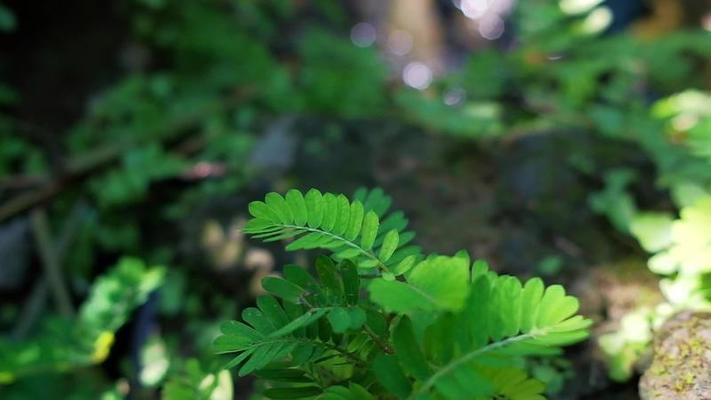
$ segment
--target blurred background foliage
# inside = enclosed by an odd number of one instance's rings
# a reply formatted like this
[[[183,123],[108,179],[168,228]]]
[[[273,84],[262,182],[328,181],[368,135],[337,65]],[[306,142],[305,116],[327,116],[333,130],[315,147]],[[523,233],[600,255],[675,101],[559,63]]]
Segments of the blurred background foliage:
[[[422,234],[417,243],[443,253],[460,247],[489,260],[498,270],[519,275],[536,275],[577,288],[588,314],[598,321],[597,340],[574,350],[576,358],[545,360],[529,367],[535,376],[549,383],[552,398],[636,398],[634,379],[624,386],[610,381],[633,379],[648,347],[652,330],[678,309],[709,309],[711,182],[710,12],[708,2],[676,0],[448,0],[332,1],[310,0],[128,0],[100,3],[0,1],[0,331],[0,394],[2,398],[94,398],[248,399],[251,381],[233,379],[210,354],[219,321],[232,318],[260,292],[259,279],[285,263],[308,259],[306,254],[289,255],[245,241],[242,233],[246,204],[270,190],[316,186],[326,191],[349,192],[360,185],[384,186]]]

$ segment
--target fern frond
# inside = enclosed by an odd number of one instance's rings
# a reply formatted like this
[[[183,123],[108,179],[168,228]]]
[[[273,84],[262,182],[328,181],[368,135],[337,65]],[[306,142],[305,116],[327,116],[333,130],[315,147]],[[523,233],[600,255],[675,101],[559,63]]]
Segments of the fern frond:
[[[336,265],[329,258],[321,256],[316,259],[317,280],[302,268],[294,265],[285,266],[284,277],[266,277],[262,286],[273,295],[260,296],[257,300],[257,308],[248,308],[243,311],[242,318],[246,323],[231,321],[221,327],[222,335],[213,342],[217,353],[239,353],[226,367],[242,364],[239,372],[241,376],[260,370],[275,362],[289,357],[297,365],[324,357],[344,357],[353,362],[360,362],[350,349],[340,349],[331,341],[332,335],[359,330],[366,322],[366,312],[358,306],[360,282],[355,265],[348,260]],[[368,340],[368,348],[358,348],[367,353],[374,345]],[[324,317],[327,324],[317,323]],[[275,297],[282,298],[281,304]]]
[[[328,319],[335,333],[342,333],[348,330],[355,330],[361,327],[365,322],[366,317],[363,309],[357,306],[359,302],[360,280],[355,264],[349,261],[344,261],[336,265],[327,257],[321,256],[316,259],[316,269],[319,279],[315,279],[302,268],[294,265],[289,265],[284,268],[284,278],[273,276],[264,278],[262,283],[263,287],[272,294],[282,299],[285,306],[292,307],[298,304],[302,304],[328,310]]]
[[[363,269],[378,268],[390,274],[400,274],[407,270],[420,256],[419,247],[407,245],[414,237],[413,233],[405,230],[407,226],[407,220],[401,212],[387,213],[392,200],[379,189],[369,191],[362,189],[357,191],[352,202],[344,195],[324,194],[315,189],[311,189],[305,195],[296,190],[291,190],[283,197],[275,192],[267,194],[264,202],[258,200],[249,204],[249,212],[253,217],[243,230],[254,237],[269,241],[295,239],[285,248],[291,251],[321,248],[330,250],[336,259],[350,259]]]
[[[497,393],[497,386],[490,383],[496,381],[486,374],[501,374],[516,367],[518,358],[528,355],[541,355],[556,354],[560,347],[585,339],[591,321],[575,315],[578,309],[578,302],[574,297],[568,296],[560,285],[553,285],[546,288],[540,279],[530,279],[524,286],[515,277],[495,275],[482,263],[475,263],[469,295],[457,313],[443,315],[426,329],[422,344],[416,341],[409,319],[405,316],[396,327],[393,336],[397,359],[404,373],[419,383],[414,386],[413,396],[426,395],[433,391],[446,398],[487,398]],[[529,393],[519,399],[537,399],[539,394],[525,388],[539,387],[528,379],[519,379],[520,384],[498,388],[513,393]],[[392,282],[376,282],[371,285],[371,295],[377,303]],[[432,366],[423,360],[435,360],[438,365]],[[413,271],[412,276],[421,268],[430,267],[417,265]],[[414,286],[412,282],[396,282],[400,284]],[[473,384],[477,376],[481,377],[481,382]],[[449,261],[454,264],[459,262],[455,257]],[[438,257],[443,263],[447,259]]]
[[[289,321],[285,310],[277,303],[276,299],[270,296],[259,297],[258,304],[259,308],[246,308],[241,317],[250,324],[233,321],[225,323],[221,326],[222,335],[217,338],[214,343],[215,350],[219,353],[241,353],[228,364],[227,368],[242,364],[238,374],[243,376],[257,370],[265,368],[268,364],[282,360],[290,355],[299,361],[304,362],[319,358],[327,348],[318,340],[318,330],[305,331],[301,329],[314,323],[327,313],[328,309],[315,309],[304,312],[296,318]]]

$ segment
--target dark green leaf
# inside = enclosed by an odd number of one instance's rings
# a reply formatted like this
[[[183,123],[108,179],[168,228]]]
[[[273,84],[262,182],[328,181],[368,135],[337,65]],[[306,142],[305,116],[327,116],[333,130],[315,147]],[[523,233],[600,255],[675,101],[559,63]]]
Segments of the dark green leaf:
[[[409,381],[403,372],[398,362],[396,357],[384,354],[380,354],[375,359],[372,367],[376,377],[383,387],[395,395],[400,399],[405,399],[410,395],[412,387]]]
[[[393,334],[393,344],[395,352],[400,364],[407,373],[417,379],[422,380],[426,380],[432,373],[432,372],[415,338],[412,323],[408,317],[402,317],[395,327]]]
[[[316,396],[322,393],[322,391],[319,387],[313,386],[305,386],[303,387],[277,388],[273,388],[265,389],[263,393],[268,398],[277,400],[286,399],[298,399],[311,397]]]
[[[281,298],[286,301],[293,303],[297,303],[300,301],[300,297],[305,294],[305,290],[301,287],[287,280],[277,277],[265,277],[262,281],[262,287],[267,291]]]
[[[354,305],[358,304],[360,287],[360,280],[357,268],[351,261],[346,260],[341,263],[340,266],[346,301],[350,305]]]

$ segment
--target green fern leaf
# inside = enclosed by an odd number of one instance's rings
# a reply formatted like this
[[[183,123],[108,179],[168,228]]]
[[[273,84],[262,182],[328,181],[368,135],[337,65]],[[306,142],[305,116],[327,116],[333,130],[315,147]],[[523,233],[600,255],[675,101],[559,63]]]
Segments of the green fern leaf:
[[[524,371],[513,368],[486,368],[480,368],[481,374],[491,383],[494,389],[495,396],[512,400],[545,400],[544,394],[545,385],[539,381],[528,377]]]
[[[301,267],[290,265],[284,268],[284,277],[268,277],[263,280],[263,287],[272,295],[260,296],[257,300],[257,307],[246,308],[241,315],[244,322],[230,321],[221,326],[222,335],[213,342],[216,353],[239,353],[226,367],[241,365],[239,372],[241,376],[264,369],[276,362],[288,359],[295,363],[318,362],[334,359],[354,358],[353,353],[369,352],[372,347],[372,340],[364,334],[359,346],[353,349],[336,351],[337,347],[332,342],[332,335],[360,330],[367,321],[367,314],[359,305],[360,280],[355,265],[347,260],[337,265],[330,259],[322,256],[316,259],[317,280]],[[282,298],[281,303],[276,297]]]
[[[399,241],[399,235],[397,230],[391,228],[384,237],[383,240],[378,257],[382,261],[386,262],[390,259],[397,248]]]
[[[360,385],[352,383],[348,387],[340,386],[334,386],[330,387],[321,395],[317,397],[317,400],[375,400],[376,398],[369,393],[369,391]]]
[[[519,399],[539,399],[543,386],[535,381],[519,375],[514,379],[510,376],[499,383],[493,378],[516,369],[517,357],[536,354],[543,355],[554,353],[561,347],[584,339],[588,334],[587,329],[592,322],[574,314],[578,311],[577,299],[567,295],[561,286],[553,285],[544,289],[540,279],[532,279],[522,286],[516,278],[508,276],[498,276],[488,271],[485,265],[478,263],[474,269],[470,294],[463,308],[458,313],[443,315],[425,331],[423,340],[425,353],[429,358],[439,361],[434,373],[417,377],[422,383],[418,386],[417,395],[425,395],[433,391],[447,398],[478,398],[487,399],[496,394],[511,396],[516,393]],[[487,384],[474,385],[461,383],[464,376],[481,377]],[[398,352],[397,356],[402,366],[412,365],[411,354],[405,358]],[[456,325],[457,330],[456,340],[452,340],[452,329]]]
[[[264,390],[263,394],[268,398],[277,400],[288,399],[299,399],[312,398],[323,393],[322,389],[317,386],[303,386],[299,387],[271,388]]]
[[[366,321],[366,314],[361,308],[355,307],[350,308],[340,307],[335,307],[328,313],[328,319],[335,333],[344,333],[349,330],[357,330],[361,328]]]
[[[298,303],[302,297],[302,296],[306,294],[306,290],[299,286],[282,278],[268,276],[262,280],[262,287],[267,291],[283,299],[292,303]]]
[[[361,239],[361,246],[365,249],[370,250],[374,243],[378,233],[379,224],[379,220],[377,214],[373,211],[369,211],[366,215],[364,219],[362,224]]]
[[[409,375],[419,380],[425,380],[433,373],[416,339],[411,321],[408,317],[403,317],[396,326],[393,333],[393,345],[403,368]]]
[[[390,281],[382,278],[376,279],[368,287],[372,301],[380,305],[385,309],[392,312],[409,313],[416,311],[457,310],[463,306],[469,290],[468,280],[469,268],[466,261],[458,257],[437,256],[426,259],[413,268],[404,281]]]
[[[356,200],[350,202],[344,195],[324,194],[312,188],[304,195],[296,190],[289,190],[285,197],[275,193],[270,193],[265,196],[264,202],[256,201],[249,204],[249,211],[253,218],[247,224],[244,229],[248,234],[265,241],[275,241],[287,239],[294,239],[287,247],[287,251],[306,250],[320,248],[330,250],[336,258],[352,260],[358,267],[365,270],[375,268],[396,275],[405,272],[412,262],[421,258],[419,247],[407,246],[414,236],[412,232],[405,231],[408,221],[401,212],[387,214],[392,200],[380,189],[369,191],[360,188],[355,195]],[[406,264],[401,264],[410,256]]]
[[[297,334],[298,330],[314,323],[327,313],[328,309],[317,309],[309,310],[291,321],[286,312],[272,296],[262,296],[258,301],[258,308],[248,308],[244,310],[242,317],[249,325],[235,321],[231,321],[222,325],[221,329],[222,335],[215,340],[214,345],[216,353],[240,353],[228,366],[232,366],[243,363],[239,373],[243,376],[284,358],[297,348],[305,346],[311,349],[319,346],[316,340]]]
[[[360,187],[356,191],[353,196],[354,199],[359,201],[364,204],[366,210],[371,210],[375,212],[378,217],[383,217],[390,207],[392,200],[389,196],[387,196],[381,188],[377,188],[370,190],[364,187]]]
[[[315,189],[310,189],[307,193],[305,197],[306,208],[306,212],[308,217],[308,226],[312,228],[316,228],[322,225],[324,215],[324,211],[323,206],[324,200],[321,192]]]
[[[260,378],[270,382],[281,383],[311,383],[312,381],[306,374],[305,372],[296,368],[274,368],[270,369],[265,369],[255,372],[255,375]]]
[[[396,357],[384,354],[381,354],[374,359],[372,366],[373,371],[378,380],[389,392],[394,394],[399,398],[407,398],[410,394],[412,390],[411,384],[400,366]]]
[[[292,189],[287,192],[285,199],[292,213],[293,219],[294,224],[299,225],[305,225],[307,222],[307,209],[304,197],[301,192]]]

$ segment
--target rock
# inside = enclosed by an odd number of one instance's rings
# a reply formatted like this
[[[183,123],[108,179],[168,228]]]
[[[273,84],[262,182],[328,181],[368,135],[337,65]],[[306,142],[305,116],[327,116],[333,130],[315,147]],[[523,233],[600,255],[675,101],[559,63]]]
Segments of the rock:
[[[15,290],[19,288],[25,278],[30,259],[31,245],[30,231],[28,219],[24,217],[20,217],[0,225],[0,258],[1,262],[0,271],[0,290]]]
[[[297,145],[297,139],[292,133],[292,129],[295,119],[291,116],[285,116],[277,119],[266,128],[266,131],[259,139],[252,150],[249,160],[249,166],[274,178],[278,178],[294,164],[295,153]]]
[[[678,314],[665,323],[657,333],[654,340],[654,356],[652,364],[642,376],[639,387],[641,400],[711,400],[711,313],[693,312],[687,311]]]

